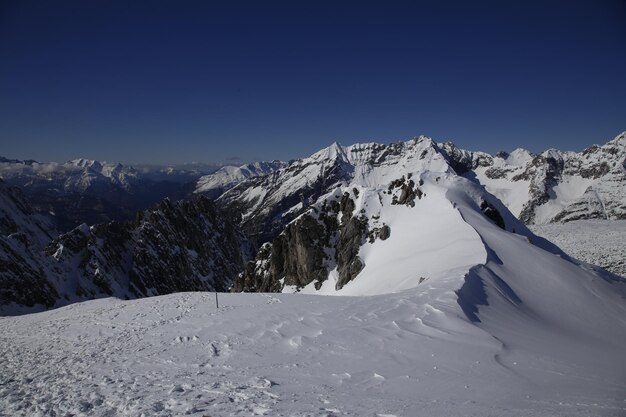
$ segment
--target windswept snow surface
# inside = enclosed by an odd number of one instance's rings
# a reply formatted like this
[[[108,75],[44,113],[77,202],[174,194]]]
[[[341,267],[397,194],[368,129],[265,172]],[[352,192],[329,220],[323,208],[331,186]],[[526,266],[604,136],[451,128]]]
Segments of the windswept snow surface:
[[[457,269],[413,285],[399,292],[368,296],[338,297],[297,294],[221,294],[218,309],[211,293],[182,293],[130,301],[102,299],[30,315],[0,318],[0,415],[15,416],[79,415],[100,416],[385,416],[625,416],[626,362],[622,359],[626,348],[626,309],[624,285],[597,271],[577,265],[545,241],[503,231],[473,207],[472,191],[451,187],[446,194],[459,219],[463,219],[470,238],[482,241],[481,262],[469,268],[464,277]]]
[[[282,416],[617,416],[626,413],[623,351],[624,343],[617,332],[613,341],[578,338],[574,330],[565,336],[550,322],[539,331],[528,323],[532,318],[489,317],[489,328],[499,328],[504,336],[500,340],[461,316],[455,302],[434,300],[428,296],[433,287],[374,297],[331,297],[302,295],[220,294],[220,309],[215,308],[213,293],[183,293],[130,301],[100,299],[38,314],[0,319],[0,415],[13,416],[86,415],[93,416],[246,416],[259,415]]]

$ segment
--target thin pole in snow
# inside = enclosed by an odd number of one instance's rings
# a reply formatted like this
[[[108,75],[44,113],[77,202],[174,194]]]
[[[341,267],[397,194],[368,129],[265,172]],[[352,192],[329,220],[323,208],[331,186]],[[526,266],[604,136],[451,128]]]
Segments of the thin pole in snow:
[[[218,296],[217,290],[215,293],[216,308],[219,309]]]

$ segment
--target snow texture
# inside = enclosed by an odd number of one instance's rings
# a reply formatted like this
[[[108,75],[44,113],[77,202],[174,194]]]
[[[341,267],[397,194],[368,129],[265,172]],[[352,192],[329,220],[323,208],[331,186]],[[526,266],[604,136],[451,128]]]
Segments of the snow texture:
[[[556,223],[530,226],[533,232],[549,240],[557,245],[570,255],[584,262],[600,266],[615,274],[626,277],[626,220],[612,220],[590,219],[588,220],[579,220],[566,223]]]

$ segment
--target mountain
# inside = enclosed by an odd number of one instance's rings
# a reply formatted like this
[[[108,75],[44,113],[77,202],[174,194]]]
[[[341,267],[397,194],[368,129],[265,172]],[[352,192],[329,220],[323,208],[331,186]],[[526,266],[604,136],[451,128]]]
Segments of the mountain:
[[[409,141],[390,145],[358,144],[344,147],[336,144],[270,175],[245,181],[222,196],[220,202],[228,201],[242,211],[241,221],[243,228],[253,232],[260,230],[260,236],[270,236],[236,281],[234,291],[285,292],[293,291],[330,294],[369,295],[410,289],[430,280],[439,281],[451,276],[467,274],[499,248],[486,247],[482,229],[488,224],[490,235],[496,229],[507,239],[522,239],[528,246],[525,252],[533,252],[536,245],[570,263],[574,262],[555,246],[533,234],[496,198],[474,182],[457,175],[445,151],[429,138],[422,137]]]
[[[107,297],[46,312],[0,319],[0,414],[15,415],[265,415],[336,415],[377,415],[617,416],[623,413],[626,334],[626,279],[571,258],[554,245],[537,236],[471,174],[497,158],[559,183],[558,169],[540,175],[542,160],[522,150],[494,157],[460,150],[420,137],[410,141],[384,145],[372,143],[347,146],[335,144],[272,173],[246,179],[213,201],[203,196],[174,203],[168,200],[138,214],[135,220],[79,227],[48,242],[46,218],[35,213],[13,188],[0,186],[3,233],[1,243],[13,251],[2,257],[1,282],[22,283],[3,293],[4,300],[58,306],[97,297]],[[233,290],[254,293],[221,295],[219,308],[207,290],[224,290],[233,283]],[[250,244],[238,227],[248,231],[259,249],[248,264]],[[34,270],[12,271],[14,252]],[[14,304],[3,306],[3,314],[30,311]],[[122,299],[197,290],[131,301]]]
[[[412,141],[386,145],[372,143],[355,145],[344,147],[336,143],[306,158],[295,161],[286,167],[268,175],[248,179],[225,193],[217,201],[239,214],[241,226],[257,245],[268,241],[281,232],[285,225],[308,209],[310,205],[326,194],[352,179],[359,179],[366,185],[373,181],[391,181],[398,178],[397,172],[410,163],[435,170],[450,170],[443,154],[437,151],[436,145],[429,139],[423,137]]]
[[[286,174],[285,170],[274,173],[290,184],[308,184],[300,175],[316,173],[325,156],[335,161],[328,171],[343,179],[322,189],[329,190],[315,199],[310,193],[299,214],[269,243],[265,244],[237,283],[249,291],[301,292],[297,294],[221,294],[218,308],[211,293],[188,292],[128,301],[108,297],[33,315],[3,318],[0,323],[0,415],[171,415],[374,416],[553,416],[558,417],[619,416],[624,414],[626,326],[626,285],[623,279],[573,260],[548,242],[533,235],[495,198],[476,183],[453,172],[438,145],[424,138],[381,148],[365,145],[349,147],[333,146]],[[92,246],[100,249],[103,233],[88,229],[75,231],[79,238],[95,235]],[[267,182],[276,188],[258,196],[290,195],[279,183]],[[82,251],[69,253],[68,265],[75,259],[98,260]],[[182,240],[178,236],[163,243],[166,254]],[[261,198],[256,203],[272,212],[279,213]],[[164,207],[157,223],[172,217]],[[176,233],[177,227],[160,233]],[[240,188],[239,196],[251,195]]]
[[[243,165],[238,167],[234,166],[226,166],[222,167],[215,172],[211,174],[203,176],[198,179],[194,193],[201,193],[211,198],[216,198],[239,183],[249,178],[268,174],[282,168],[286,167],[288,163],[276,160],[269,162],[257,162]]]
[[[3,157],[0,161],[0,175],[7,184],[20,187],[37,211],[53,215],[60,230],[68,231],[82,223],[93,224],[116,220],[120,221],[132,218],[137,210],[143,210],[167,197],[178,199],[188,196],[192,190],[191,184],[204,173],[199,171],[181,170],[164,167],[148,167],[144,166],[139,169],[117,163],[110,163],[87,159],[75,159],[62,164],[30,161],[9,160]]]
[[[138,213],[135,219],[127,222],[112,222],[90,226],[83,224],[69,232],[56,237],[43,220],[14,189],[4,185],[0,190],[0,196],[3,231],[0,237],[2,266],[0,273],[0,311],[4,314],[14,314],[96,298],[111,296],[126,299],[158,295],[182,291],[226,291],[250,254],[249,242],[215,205],[212,201],[204,197],[174,203],[166,199],[152,208]]]
[[[449,142],[440,146],[451,159],[456,170],[467,177],[476,181],[497,197],[521,220],[527,224],[538,224],[595,218],[606,219],[626,219],[626,131],[604,145],[594,145],[578,153],[550,149],[536,156],[523,149],[518,149],[509,154],[501,153],[494,156],[480,152],[472,152],[459,149]]]
[[[9,186],[0,179],[0,306],[12,303],[19,305],[42,305],[48,307],[53,306],[58,296],[56,289],[48,280],[46,274],[46,261],[43,251],[46,244],[57,234],[53,221],[49,218],[34,211],[18,188]]]

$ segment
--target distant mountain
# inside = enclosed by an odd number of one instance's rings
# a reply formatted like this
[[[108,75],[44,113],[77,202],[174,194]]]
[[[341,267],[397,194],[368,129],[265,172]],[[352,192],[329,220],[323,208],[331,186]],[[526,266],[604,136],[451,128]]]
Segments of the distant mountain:
[[[626,219],[626,131],[604,145],[594,145],[579,153],[562,151],[551,149],[536,155],[520,148],[509,154],[498,154],[494,156],[480,152],[472,152],[459,149],[449,142],[440,146],[450,158],[456,171],[476,181],[501,200],[519,219],[528,224],[538,224],[595,218],[610,219]]]
[[[225,166],[213,173],[199,178],[194,193],[201,193],[212,198],[217,198],[226,191],[243,181],[250,178],[268,174],[282,168],[286,167],[288,163],[280,161],[273,161],[269,162],[257,162],[240,166]]]
[[[7,184],[20,187],[37,211],[54,215],[60,230],[67,231],[82,223],[93,224],[116,220],[120,221],[132,218],[137,210],[145,209],[166,197],[177,199],[187,197],[193,190],[193,183],[204,173],[199,171],[181,170],[165,167],[143,167],[139,169],[117,163],[110,163],[87,159],[75,159],[62,164],[1,159],[0,164],[0,176]]]

